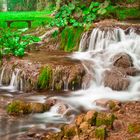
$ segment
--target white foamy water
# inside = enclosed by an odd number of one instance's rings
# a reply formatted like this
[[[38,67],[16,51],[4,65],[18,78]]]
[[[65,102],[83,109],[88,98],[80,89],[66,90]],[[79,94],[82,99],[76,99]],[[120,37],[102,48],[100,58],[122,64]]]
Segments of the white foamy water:
[[[2,70],[0,78],[0,85],[1,85],[0,89],[5,90],[7,90],[11,92],[14,92],[18,90],[18,86],[19,82],[18,81],[18,77],[20,70],[18,69],[16,69],[13,71],[10,83],[8,86],[4,86],[2,83],[3,76],[4,74],[5,69],[6,71],[5,66]]]
[[[83,35],[83,36],[80,43],[80,48],[79,52],[74,53],[71,57],[73,59],[77,59],[81,60],[85,69],[93,78],[91,78],[90,85],[87,89],[83,90],[81,90],[72,93],[71,97],[67,98],[61,97],[61,100],[63,100],[71,104],[76,107],[80,106],[84,106],[87,109],[93,109],[97,108],[100,109],[96,105],[95,100],[102,99],[113,99],[123,101],[128,101],[139,100],[140,98],[140,75],[134,76],[127,76],[130,80],[130,84],[128,88],[128,90],[122,91],[115,91],[108,87],[104,87],[103,82],[103,72],[110,69],[113,63],[113,59],[112,59],[116,54],[121,53],[126,53],[131,56],[133,61],[134,67],[140,70],[140,35],[136,34],[134,29],[129,29],[129,31],[126,35],[125,31],[119,28],[104,28],[106,29],[94,28],[91,34],[89,43],[86,42],[87,34],[87,33]],[[87,51],[83,52],[82,51],[82,43],[83,45],[83,51],[85,48],[85,44],[89,44],[88,48],[87,46]],[[86,65],[85,61],[90,63],[90,68]]]

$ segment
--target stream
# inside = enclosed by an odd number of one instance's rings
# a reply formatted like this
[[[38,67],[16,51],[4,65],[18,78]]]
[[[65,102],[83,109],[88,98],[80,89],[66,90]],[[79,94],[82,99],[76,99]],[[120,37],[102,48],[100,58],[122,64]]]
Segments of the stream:
[[[34,128],[38,131],[52,131],[56,132],[60,131],[58,125],[61,124],[67,124],[71,123],[74,119],[75,115],[80,113],[81,111],[94,109],[99,110],[105,110],[107,109],[97,105],[96,101],[100,99],[117,100],[124,102],[127,101],[139,101],[140,99],[140,45],[140,39],[139,30],[134,28],[129,28],[125,30],[121,29],[118,27],[103,27],[93,29],[91,33],[84,33],[81,39],[79,51],[72,54],[67,57],[73,60],[80,60],[85,69],[89,76],[88,80],[82,83],[82,89],[77,91],[68,91],[64,95],[60,92],[59,96],[54,91],[50,91],[51,96],[40,93],[31,94],[21,97],[25,100],[33,102],[37,102],[41,103],[45,102],[49,99],[55,99],[60,101],[68,106],[66,110],[62,113],[58,112],[59,104],[52,106],[50,110],[44,113],[32,114],[25,116],[15,118],[0,113],[0,140],[13,140],[20,139],[18,140],[27,139],[32,139],[23,135],[29,130]],[[124,78],[127,82],[128,79],[128,87],[123,90],[112,90],[109,86],[105,86],[104,77],[105,79],[105,71],[111,71],[115,64],[114,56],[116,56],[119,54],[126,54],[130,56],[134,66],[129,66],[134,68],[138,71],[135,76],[131,75],[125,75],[120,69],[119,73],[121,76],[123,82]],[[17,84],[18,68],[15,74],[14,72],[9,86],[2,85],[2,81],[4,70],[1,72],[0,79],[1,91],[1,95],[6,96],[9,100],[16,97],[25,94],[20,91],[17,91]],[[65,114],[70,110],[74,113],[69,116]],[[127,85],[122,82],[123,87]]]

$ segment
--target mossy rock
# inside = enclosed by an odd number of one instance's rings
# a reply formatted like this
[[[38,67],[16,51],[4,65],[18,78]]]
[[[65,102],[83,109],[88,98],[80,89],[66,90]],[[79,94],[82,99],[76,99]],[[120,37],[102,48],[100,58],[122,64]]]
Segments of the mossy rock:
[[[103,125],[108,126],[106,127],[112,128],[113,127],[113,123],[116,118],[114,114],[110,113],[98,113],[97,117],[96,118],[96,125],[97,127]]]
[[[140,133],[140,123],[132,123],[134,124],[129,124],[128,127],[128,132],[131,133]]]
[[[45,110],[45,108],[43,104],[39,103],[29,103],[29,107],[32,113],[43,113]]]
[[[37,103],[33,102],[35,103],[28,103],[23,101],[17,100],[12,102],[7,106],[7,110],[8,114],[13,115],[20,115],[24,114],[37,113],[42,113],[48,110],[49,110],[50,106],[46,105],[48,104]]]
[[[96,120],[98,113],[99,112],[93,111],[88,111],[84,118],[86,122],[87,121],[89,124],[93,125],[96,125]]]
[[[69,124],[71,125],[66,125],[64,128],[64,137],[69,138],[71,138],[75,136],[76,134],[76,126],[73,124]]]
[[[107,135],[106,126],[101,126],[95,129],[95,137],[100,140],[105,140],[105,139]]]
[[[7,108],[7,112],[11,115],[15,115],[26,114],[31,113],[31,109],[30,109],[29,105],[22,101],[17,100],[15,101],[14,101],[9,104],[8,104]]]

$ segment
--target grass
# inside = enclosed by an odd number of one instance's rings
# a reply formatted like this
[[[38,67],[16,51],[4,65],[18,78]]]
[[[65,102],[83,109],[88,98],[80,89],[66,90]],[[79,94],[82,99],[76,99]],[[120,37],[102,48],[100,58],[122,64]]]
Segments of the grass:
[[[31,11],[29,12],[0,12],[0,28],[6,28],[7,26],[5,20],[29,20],[27,19],[33,20],[32,25],[33,28],[43,25],[47,24],[51,21],[52,17],[48,15],[51,14],[51,11]],[[25,22],[15,22],[11,24],[11,28],[23,28],[28,27],[27,23]]]
[[[75,27],[69,26],[71,27],[67,27],[62,31],[61,36],[61,40],[60,49],[66,51],[66,52],[70,52],[78,50],[79,44],[81,37],[82,32],[83,34],[84,28],[82,27]]]

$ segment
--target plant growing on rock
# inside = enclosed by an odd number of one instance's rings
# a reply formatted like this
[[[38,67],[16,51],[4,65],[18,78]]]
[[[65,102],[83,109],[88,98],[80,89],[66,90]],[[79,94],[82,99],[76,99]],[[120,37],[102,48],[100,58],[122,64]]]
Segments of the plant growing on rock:
[[[72,52],[73,50],[77,50],[78,48],[81,36],[82,32],[83,34],[84,28],[82,27],[76,27],[78,28],[74,27],[67,27],[62,31],[61,35],[61,39],[60,48],[61,49],[67,52]]]
[[[26,48],[27,48],[29,44],[31,44],[35,42],[39,42],[40,40],[39,38],[34,36],[28,35],[23,35],[22,32],[18,31],[4,30],[2,30],[0,34],[0,48],[1,56],[3,56],[12,55],[21,57],[24,56]]]
[[[43,68],[39,76],[38,80],[38,84],[37,84],[39,89],[46,89],[50,87],[50,85],[52,77],[52,70],[50,66],[46,66],[48,67]]]

